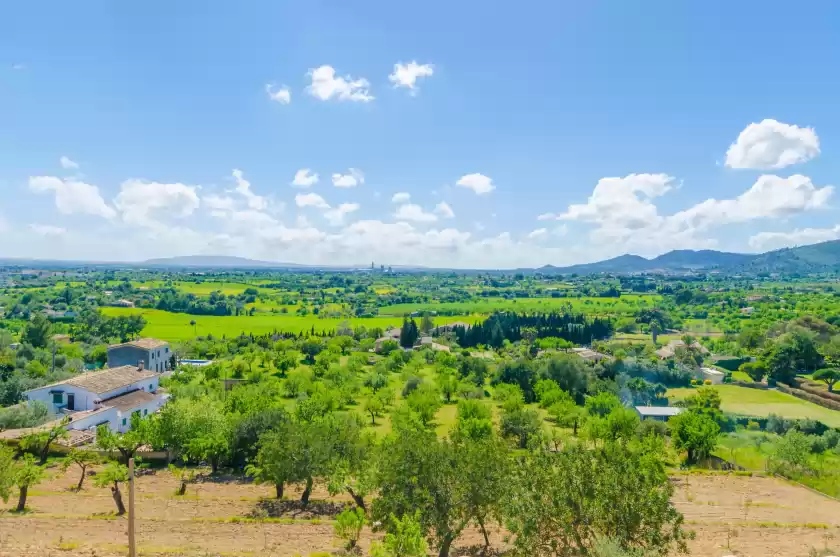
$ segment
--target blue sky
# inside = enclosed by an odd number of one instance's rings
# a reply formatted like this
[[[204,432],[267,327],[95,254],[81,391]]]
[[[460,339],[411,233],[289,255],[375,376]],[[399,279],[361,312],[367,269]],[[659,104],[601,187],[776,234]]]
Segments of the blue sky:
[[[289,262],[417,264],[462,267],[508,267],[585,262],[629,252],[650,256],[681,247],[758,251],[840,237],[835,185],[840,175],[840,119],[837,108],[840,17],[835,3],[727,2],[424,2],[308,2],[24,2],[4,6],[0,33],[0,256],[134,261],[152,257],[194,254],[226,254]]]

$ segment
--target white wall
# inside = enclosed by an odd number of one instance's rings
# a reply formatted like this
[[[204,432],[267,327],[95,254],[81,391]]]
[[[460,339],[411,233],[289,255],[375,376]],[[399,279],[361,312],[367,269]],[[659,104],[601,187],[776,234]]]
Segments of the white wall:
[[[37,400],[45,403],[50,410],[55,414],[58,410],[58,406],[66,406],[68,397],[66,396],[71,393],[75,395],[74,409],[78,411],[94,409],[94,400],[100,397],[84,389],[74,386],[65,384],[39,388],[27,393],[27,397],[29,401]],[[53,403],[53,396],[49,391],[63,391],[62,403],[59,405]]]

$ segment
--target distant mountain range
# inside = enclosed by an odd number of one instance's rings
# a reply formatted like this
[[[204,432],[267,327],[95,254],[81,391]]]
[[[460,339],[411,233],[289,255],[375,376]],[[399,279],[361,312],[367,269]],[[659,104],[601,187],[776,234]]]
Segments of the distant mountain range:
[[[782,249],[759,254],[745,254],[705,250],[675,250],[650,259],[635,255],[627,254],[599,262],[562,267],[547,265],[537,270],[541,272],[561,274],[590,274],[601,273],[624,274],[636,273],[706,271],[717,270],[729,273],[747,272],[752,273],[764,272],[795,273],[840,271],[840,239],[816,244]]]
[[[694,271],[721,271],[729,274],[766,272],[771,273],[803,273],[840,271],[840,239],[816,244],[783,249],[757,254],[746,254],[704,250],[674,250],[650,259],[635,255],[627,254],[598,262],[561,267],[548,265],[536,269],[526,268],[512,270],[432,268],[417,266],[393,266],[394,271],[409,272],[454,272],[472,274],[478,273],[511,272],[584,275],[603,273],[620,274],[643,273],[682,273]],[[137,263],[115,262],[55,261],[0,258],[0,267],[7,266],[17,267],[28,266],[43,268],[64,269],[83,267],[110,268],[114,267],[188,269],[266,269],[312,271],[349,271],[369,269],[369,264],[351,265],[312,265],[255,260],[232,256],[195,255],[153,259]]]

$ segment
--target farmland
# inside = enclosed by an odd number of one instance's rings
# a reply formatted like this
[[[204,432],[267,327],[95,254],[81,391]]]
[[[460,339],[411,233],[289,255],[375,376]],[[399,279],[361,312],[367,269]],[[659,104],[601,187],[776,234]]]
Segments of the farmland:
[[[271,519],[250,518],[262,500],[272,500],[270,487],[243,484],[230,480],[202,481],[190,487],[186,497],[175,496],[176,482],[166,471],[158,470],[137,480],[138,545],[141,556],[188,556],[223,555],[233,557],[286,557],[328,554],[340,548],[333,532],[334,518],[308,514],[297,518]],[[840,504],[777,479],[754,476],[682,474],[671,476],[677,487],[673,499],[697,537],[688,544],[694,557],[718,557],[727,550],[743,557],[790,556],[807,555],[807,548],[820,548],[832,543],[831,537],[840,535]],[[0,512],[0,556],[66,555],[72,557],[96,555],[103,557],[126,555],[126,519],[110,516],[112,501],[107,488],[87,487],[79,494],[66,489],[75,482],[75,475],[54,469],[49,480],[32,493],[29,513],[21,515]],[[481,534],[475,529],[469,529],[457,546],[463,548],[480,543]],[[360,545],[365,551],[380,535],[364,529]],[[504,531],[494,527],[490,537],[495,547],[504,548]],[[313,495],[319,500],[331,498],[325,489],[319,487]],[[299,490],[290,490],[290,497],[299,496]]]
[[[343,323],[347,323],[352,327],[380,328],[397,327],[402,324],[402,317],[349,318],[320,318],[316,316],[276,315],[256,314],[252,316],[194,316],[151,309],[131,308],[103,308],[102,313],[109,316],[142,315],[147,323],[141,334],[171,341],[187,340],[198,335],[207,335],[232,337],[242,334],[262,335],[276,332],[301,333],[314,330],[319,333],[327,333],[333,331]],[[461,317],[438,317],[434,322],[441,324],[461,320]],[[196,321],[195,329],[189,324],[192,320]]]
[[[832,427],[840,427],[840,412],[835,411],[775,390],[765,390],[729,385],[722,385],[713,387],[721,395],[721,409],[726,412],[743,415],[764,417],[774,414],[787,418],[794,418],[801,419],[806,418],[820,421]],[[681,400],[693,393],[694,389],[678,388],[668,390],[668,396],[674,400]]]

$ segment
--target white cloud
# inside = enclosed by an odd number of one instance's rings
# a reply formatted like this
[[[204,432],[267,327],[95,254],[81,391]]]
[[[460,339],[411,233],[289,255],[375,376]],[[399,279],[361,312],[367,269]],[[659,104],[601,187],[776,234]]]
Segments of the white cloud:
[[[256,194],[252,191],[250,182],[244,179],[244,175],[242,171],[238,169],[233,169],[232,174],[236,183],[235,191],[242,195],[247,201],[248,207],[255,210],[262,210],[266,209],[268,204],[265,198]]]
[[[233,211],[236,207],[236,200],[228,196],[222,196],[211,194],[206,196],[202,197],[202,202],[205,208],[211,211]]]
[[[419,65],[415,60],[406,64],[398,63],[394,65],[394,71],[389,75],[389,79],[394,85],[394,87],[402,87],[410,89],[412,94],[416,94],[416,83],[418,79],[428,77],[433,75],[433,66],[430,64]]]
[[[473,190],[476,194],[481,195],[489,193],[495,189],[495,185],[492,184],[492,179],[479,173],[472,173],[474,174],[463,175],[456,183],[456,185]]]
[[[310,168],[304,168],[297,171],[291,184],[293,186],[307,188],[316,184],[319,180],[319,176],[317,173],[313,173]]]
[[[729,147],[726,157],[726,166],[733,168],[748,169],[778,169],[813,159],[820,153],[819,140],[813,128],[804,128],[779,122],[772,119],[766,119],[759,123],[752,123],[741,132],[735,142]]]
[[[74,179],[65,179],[49,176],[30,177],[28,183],[30,190],[37,193],[53,192],[55,196],[55,205],[62,214],[88,214],[110,219],[116,216],[116,211],[105,202],[101,195],[97,186],[78,181]]]
[[[46,237],[51,237],[60,236],[66,233],[66,229],[61,227],[33,223],[29,225],[30,229],[38,235]]]
[[[565,223],[556,227],[552,230],[552,234],[556,236],[561,236],[559,237],[565,236],[568,232],[568,227]]]
[[[762,232],[752,236],[749,239],[749,244],[752,248],[763,251],[795,246],[811,244],[840,239],[840,224],[830,228],[810,228],[798,229],[788,232]]]
[[[290,104],[291,100],[291,93],[288,87],[285,86],[275,89],[273,85],[267,83],[265,90],[270,100],[286,105]]]
[[[548,232],[547,228],[540,228],[532,231],[526,236],[530,239],[542,239],[548,236]]]
[[[66,156],[62,156],[60,159],[60,163],[63,169],[78,169],[80,165]]]
[[[601,178],[596,185],[586,204],[574,204],[569,206],[566,212],[556,215],[558,219],[599,223],[604,227],[612,227],[624,229],[635,229],[647,227],[657,218],[657,208],[650,200],[663,194],[672,189],[676,179],[664,174],[632,174],[622,178],[616,177]]]
[[[686,210],[675,214],[672,219],[682,222],[693,228],[707,228],[713,225],[743,222],[764,218],[782,218],[807,211],[825,207],[834,190],[833,186],[815,187],[810,178],[800,175],[795,175],[785,178],[772,175],[761,175],[751,188],[736,198],[728,200],[709,199]]]
[[[436,214],[425,212],[420,205],[410,204],[404,204],[399,206],[393,216],[398,220],[418,222],[432,222],[437,220]]]
[[[538,221],[552,220],[556,220],[559,218],[557,214],[551,213],[542,213],[544,214],[540,214],[537,218]]]
[[[326,101],[332,99],[345,100],[361,102],[371,102],[375,97],[369,93],[370,82],[363,78],[355,79],[351,77],[337,77],[334,68],[328,65],[323,65],[310,71],[308,75],[311,79],[311,84],[306,88],[309,94],[321,100]]]
[[[21,70],[25,69],[26,66],[25,65],[20,63],[17,63],[12,65],[12,69],[15,70]]]
[[[445,202],[440,202],[435,206],[434,212],[438,215],[444,218],[454,218],[455,214],[451,207]]]
[[[197,186],[191,186],[180,183],[169,183],[147,182],[135,179],[131,179],[122,183],[120,192],[114,200],[114,204],[121,211],[123,220],[127,223],[150,228],[161,228],[169,218],[185,218],[193,214],[200,205],[200,201],[197,191]]]
[[[330,206],[323,197],[315,193],[308,193],[306,194],[297,194],[295,197],[296,206],[301,207],[313,207],[323,209],[329,209]]]
[[[328,220],[329,224],[333,226],[338,226],[343,224],[345,216],[358,210],[361,206],[357,203],[341,203],[338,207],[329,210],[324,213],[324,217]]]
[[[335,187],[350,188],[364,183],[364,176],[362,172],[353,168],[349,168],[347,174],[334,173],[332,176],[332,182]]]
[[[391,199],[392,203],[405,203],[409,202],[411,197],[409,193],[405,192],[398,192],[393,195]]]
[[[799,175],[784,178],[770,175],[761,176],[750,189],[734,199],[719,200],[709,199],[671,215],[661,215],[652,200],[670,191],[676,183],[675,178],[662,174],[634,174],[621,178],[604,178],[599,181],[586,204],[570,205],[565,213],[559,215],[560,220],[573,220],[591,223],[597,225],[590,235],[591,245],[608,247],[613,255],[629,251],[653,256],[669,249],[716,248],[717,242],[708,232],[717,226],[769,218],[782,218],[824,207],[834,191],[832,186],[815,187],[809,178]]]

